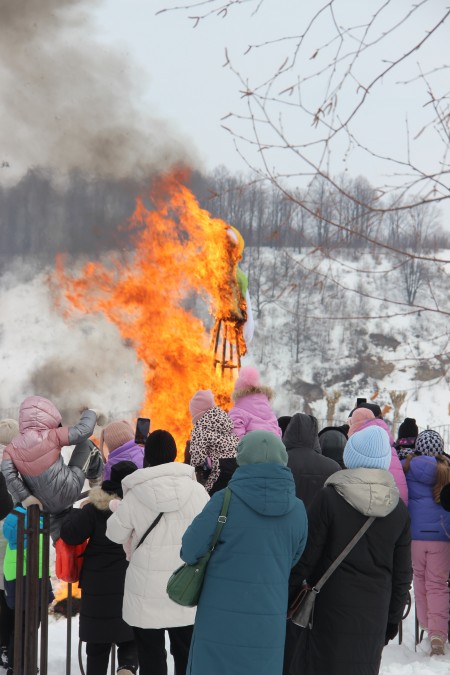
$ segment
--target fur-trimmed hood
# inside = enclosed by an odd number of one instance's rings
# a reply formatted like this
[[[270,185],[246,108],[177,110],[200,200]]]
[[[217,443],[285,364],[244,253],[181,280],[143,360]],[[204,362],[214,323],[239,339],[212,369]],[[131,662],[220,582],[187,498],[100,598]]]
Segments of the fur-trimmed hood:
[[[111,494],[103,490],[99,486],[91,489],[89,495],[89,499],[93,506],[101,511],[105,511],[110,509],[109,505],[111,500],[121,498],[116,494]]]
[[[231,398],[235,402],[247,396],[255,394],[261,394],[265,395],[270,402],[272,399],[274,394],[273,391],[270,387],[262,385],[256,386],[249,385],[249,386],[244,388],[233,391]]]

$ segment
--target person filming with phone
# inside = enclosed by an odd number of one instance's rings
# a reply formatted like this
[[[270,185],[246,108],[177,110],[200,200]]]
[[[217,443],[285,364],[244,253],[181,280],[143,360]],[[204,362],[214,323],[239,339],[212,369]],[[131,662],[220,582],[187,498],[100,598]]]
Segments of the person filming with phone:
[[[127,421],[114,421],[104,427],[101,434],[100,441],[100,450],[105,462],[104,474],[103,475],[104,480],[109,480],[111,473],[111,467],[121,461],[132,461],[140,470],[143,466],[144,458],[144,445],[149,432],[150,422],[149,418],[138,418],[135,432]]]

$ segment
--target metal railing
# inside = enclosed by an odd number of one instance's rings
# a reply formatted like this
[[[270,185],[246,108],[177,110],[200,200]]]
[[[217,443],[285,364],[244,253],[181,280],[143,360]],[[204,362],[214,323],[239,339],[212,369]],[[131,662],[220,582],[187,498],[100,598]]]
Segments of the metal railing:
[[[14,629],[14,672],[19,673],[23,671],[24,675],[36,675],[36,669],[38,657],[38,651],[40,646],[40,657],[39,666],[41,675],[47,675],[48,659],[48,613],[49,577],[50,514],[41,514],[36,504],[27,509],[26,513],[14,509],[12,513],[18,518],[17,531],[15,606]],[[42,579],[39,579],[40,553],[40,539],[42,535]],[[26,552],[26,569],[24,574],[25,550]]]
[[[48,675],[48,659],[49,631],[48,627],[50,579],[50,514],[41,513],[37,505],[32,505],[24,512],[15,509],[11,512],[18,519],[17,530],[15,608],[14,625],[14,673],[26,675],[36,675],[39,654],[39,675]],[[67,583],[67,592],[66,675],[71,675],[72,641],[72,583]],[[83,654],[81,639],[78,645],[78,653],[79,673],[86,675],[82,660]],[[116,661],[115,646],[112,645],[110,664],[111,668],[111,675],[115,673]],[[88,496],[88,491],[80,495],[80,499]],[[24,570],[25,552],[26,554],[26,563]],[[40,567],[42,575],[40,579]]]

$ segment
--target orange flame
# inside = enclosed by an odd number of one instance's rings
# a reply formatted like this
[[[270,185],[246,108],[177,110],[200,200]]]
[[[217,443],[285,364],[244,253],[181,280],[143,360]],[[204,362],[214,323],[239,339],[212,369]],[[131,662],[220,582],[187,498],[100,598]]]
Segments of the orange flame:
[[[194,196],[184,184],[186,173],[178,171],[157,180],[150,193],[151,209],[143,198],[139,198],[126,228],[132,233],[135,249],[125,264],[118,254],[104,263],[88,262],[78,278],[69,277],[60,256],[57,261],[57,279],[64,291],[65,298],[72,307],[86,313],[100,311],[117,326],[123,338],[134,346],[137,356],[144,364],[146,393],[140,414],[151,418],[153,429],[161,428],[169,430],[175,437],[181,453],[192,427],[188,406],[190,399],[197,390],[211,388],[216,396],[216,403],[228,408],[233,382],[232,376],[221,377],[214,367],[210,329],[187,308],[194,295],[200,296],[205,302],[211,316],[233,326],[228,339],[238,345],[242,356],[246,350],[241,328],[245,319],[245,302],[240,293],[236,278],[236,270],[243,248],[242,238],[230,236],[231,226],[200,208]]]

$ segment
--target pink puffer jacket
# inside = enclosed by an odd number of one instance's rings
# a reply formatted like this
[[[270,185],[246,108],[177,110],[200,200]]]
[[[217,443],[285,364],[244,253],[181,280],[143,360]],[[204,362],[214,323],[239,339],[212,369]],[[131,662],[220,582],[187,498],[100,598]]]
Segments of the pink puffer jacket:
[[[95,426],[97,417],[93,410],[84,410],[77,425],[69,427],[61,427],[61,415],[52,402],[40,396],[30,396],[22,402],[19,412],[19,433],[4,450],[1,470],[5,477],[9,491],[16,502],[22,502],[32,495],[41,502],[45,511],[52,513],[58,513],[70,506],[79,498],[86,476],[81,468],[66,465],[61,455],[61,447],[81,443],[91,436]]]

